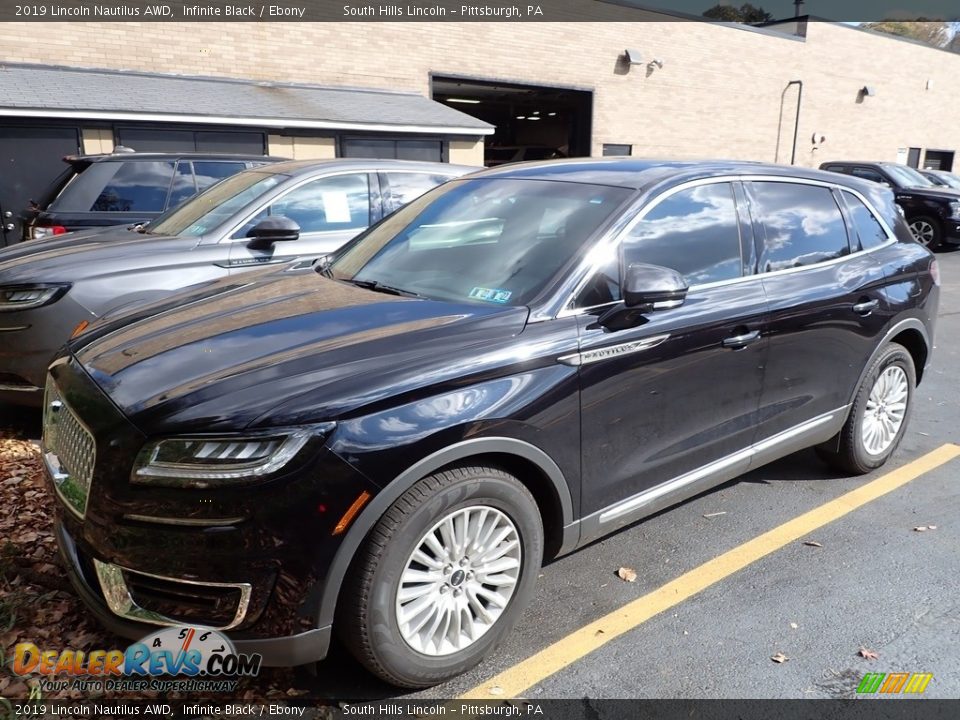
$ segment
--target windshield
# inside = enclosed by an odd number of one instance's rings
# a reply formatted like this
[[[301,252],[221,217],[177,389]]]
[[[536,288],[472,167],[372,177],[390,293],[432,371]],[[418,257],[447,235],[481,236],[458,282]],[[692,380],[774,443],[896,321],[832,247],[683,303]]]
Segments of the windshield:
[[[956,189],[960,189],[960,177],[948,172],[941,172],[937,174],[937,178],[938,178],[949,187]]]
[[[931,187],[935,184],[925,177],[916,170],[907,166],[895,165],[884,166],[884,168],[894,179],[898,185],[905,187]]]
[[[444,184],[393,214],[343,251],[328,268],[333,278],[370,285],[374,284],[436,299],[523,306],[542,291],[559,270],[583,249],[586,240],[632,193],[628,189],[565,182],[504,178],[480,178]]]
[[[262,170],[251,170],[234,175],[218,183],[174,209],[160,216],[146,228],[146,233],[160,235],[174,235],[184,237],[197,237],[205,234],[221,225],[250,203],[289,177]]]

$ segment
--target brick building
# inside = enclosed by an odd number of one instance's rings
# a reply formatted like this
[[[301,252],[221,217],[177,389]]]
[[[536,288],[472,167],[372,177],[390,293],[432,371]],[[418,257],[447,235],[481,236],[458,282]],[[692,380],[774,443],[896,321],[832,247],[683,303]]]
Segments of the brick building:
[[[659,157],[724,157],[815,166],[832,158],[900,161],[950,168],[960,139],[960,56],[843,24],[796,19],[758,28],[723,23],[650,21],[653,13],[620,7],[610,10],[625,22],[485,23],[46,23],[42,34],[26,24],[0,22],[0,63],[0,141],[18,127],[63,132],[78,151],[103,153],[121,141],[141,151],[192,142],[199,148],[206,133],[245,133],[245,139],[269,154],[298,157],[379,154],[424,157],[474,165],[535,157],[523,148],[573,155],[628,154]],[[382,97],[404,97],[410,112],[401,122],[385,103],[383,116],[333,123],[314,105],[294,102],[290,117],[266,117],[255,94],[289,95],[293,86],[305,94],[329,88],[386,91]],[[148,98],[166,105],[143,111],[143,81],[173,82],[169,75],[237,80],[251,95],[245,112],[211,112],[179,91]],[[91,91],[56,97],[57,83],[22,103],[4,78],[30,67],[101,69],[103,101],[93,110],[84,104]]]

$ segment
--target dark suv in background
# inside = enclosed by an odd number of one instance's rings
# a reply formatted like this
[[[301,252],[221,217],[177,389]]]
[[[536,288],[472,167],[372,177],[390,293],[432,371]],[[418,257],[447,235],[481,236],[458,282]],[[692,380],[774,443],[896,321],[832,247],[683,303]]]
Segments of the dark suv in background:
[[[226,630],[242,652],[262,652],[264,663],[288,666],[324,657],[334,631],[367,668],[394,684],[421,688],[474,667],[506,636],[533,595],[542,560],[574,549],[763,464],[811,445],[831,464],[855,475],[885,464],[905,433],[912,400],[930,356],[939,294],[936,259],[913,240],[887,189],[850,177],[790,167],[746,163],[660,162],[613,158],[510,165],[445,183],[390,215],[311,270],[264,269],[215,281],[91,325],[51,364],[46,386],[43,453],[57,498],[57,536],[73,584],[93,612],[116,633],[139,639],[157,625],[194,623]]]
[[[103,155],[72,155],[62,158],[69,167],[53,181],[39,201],[34,201],[21,215],[24,241],[90,228],[122,224],[137,224],[149,221],[215,183],[240,171],[280,159],[261,156],[200,153],[152,153],[117,152]]]
[[[895,192],[895,201],[902,210],[914,238],[933,251],[945,243],[960,244],[960,190],[938,185],[913,168],[905,165],[887,162],[856,162],[835,161],[821,164],[821,169],[851,175],[889,186]]]

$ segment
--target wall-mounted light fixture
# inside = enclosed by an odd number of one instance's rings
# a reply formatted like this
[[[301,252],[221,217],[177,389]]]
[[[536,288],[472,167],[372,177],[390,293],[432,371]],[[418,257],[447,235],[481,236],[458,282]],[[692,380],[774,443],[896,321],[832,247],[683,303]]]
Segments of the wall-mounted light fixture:
[[[860,89],[860,94],[864,97],[872,97],[876,95],[876,91],[875,87],[866,85]]]
[[[637,65],[642,64],[642,57],[640,51],[636,49],[629,49],[629,48],[624,51],[624,55],[626,62],[630,65]]]
[[[648,71],[652,72],[655,68],[662,69],[664,64],[662,60],[658,58],[653,58],[648,64],[647,62],[647,67]]]

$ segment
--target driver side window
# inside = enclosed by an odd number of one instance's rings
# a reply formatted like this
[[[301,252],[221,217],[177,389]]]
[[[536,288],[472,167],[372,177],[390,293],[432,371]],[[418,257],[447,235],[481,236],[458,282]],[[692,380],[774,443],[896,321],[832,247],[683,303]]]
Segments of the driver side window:
[[[732,183],[724,182],[691,187],[668,196],[646,213],[623,238],[623,246],[631,249],[631,255],[641,257],[645,263],[670,268],[682,273],[690,286],[732,279],[742,274],[741,244],[739,224]],[[611,260],[597,272],[577,298],[576,307],[583,308],[620,301],[620,263],[619,256]]]
[[[268,216],[285,216],[298,223],[302,234],[367,228],[370,222],[369,178],[365,172],[316,179],[298,187],[278,198],[268,207],[249,220],[234,234],[235,238],[247,237],[250,230],[261,220]]]

